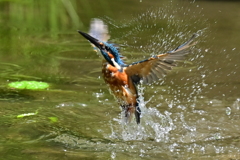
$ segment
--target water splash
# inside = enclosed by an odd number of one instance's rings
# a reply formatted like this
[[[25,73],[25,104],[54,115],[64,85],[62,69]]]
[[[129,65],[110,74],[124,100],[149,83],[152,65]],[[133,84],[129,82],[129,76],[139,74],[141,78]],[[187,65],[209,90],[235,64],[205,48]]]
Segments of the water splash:
[[[121,43],[121,41],[132,50],[131,54],[136,57],[139,56],[139,52],[143,53],[141,59],[152,55],[160,54],[173,49],[173,48],[187,40],[193,33],[200,35],[202,40],[207,30],[206,20],[200,18],[194,14],[196,12],[201,13],[201,9],[192,11],[184,8],[173,8],[172,4],[163,8],[151,9],[137,16],[127,23],[122,22],[116,26],[116,22],[112,20],[107,20],[111,30],[116,29],[119,33],[122,29],[124,33],[118,36],[118,42]],[[134,122],[126,125],[122,118],[124,116],[123,112],[118,118],[114,118],[112,122],[110,122],[111,130],[111,135],[108,135],[107,138],[125,140],[123,141],[140,140],[152,140],[156,142],[169,142],[171,137],[170,132],[178,128],[181,127],[190,132],[191,137],[195,137],[193,132],[197,131],[195,126],[189,125],[185,121],[185,115],[184,110],[186,110],[186,106],[176,105],[182,103],[182,98],[185,97],[188,103],[196,101],[196,96],[200,95],[204,83],[198,82],[196,83],[195,79],[200,79],[204,82],[204,77],[194,75],[194,77],[187,77],[180,80],[172,80],[166,83],[170,83],[167,88],[165,88],[160,92],[167,95],[174,95],[170,99],[166,99],[165,95],[157,97],[162,100],[165,105],[171,109],[178,107],[182,109],[182,113],[177,114],[177,117],[173,117],[172,111],[159,111],[158,107],[160,103],[153,105],[148,105],[148,103],[151,99],[156,100],[155,95],[160,93],[155,92],[151,98],[146,101],[144,98],[144,86],[139,86],[139,106],[142,112],[141,124],[137,126]],[[201,50],[194,50],[192,57],[189,61],[195,60],[202,55]],[[194,72],[198,68],[203,68],[204,66],[193,68],[186,63],[186,65],[190,72]],[[166,85],[165,79],[163,79],[159,85]],[[176,126],[176,120],[181,122],[180,126]],[[179,18],[179,13],[184,13],[183,18]],[[184,84],[175,85],[180,81],[184,82]],[[130,30],[126,30],[126,28],[131,28]]]
[[[110,136],[108,136],[112,139],[120,139],[125,141],[138,140],[153,140],[157,142],[165,141],[164,142],[168,141],[169,137],[168,135],[170,131],[174,129],[175,127],[171,118],[171,113],[166,111],[163,114],[154,107],[149,107],[147,108],[146,106],[149,101],[145,101],[144,98],[144,88],[146,87],[140,86],[139,89],[139,106],[141,109],[142,113],[141,124],[137,125],[133,122],[129,124],[126,125],[124,120],[123,119],[121,114],[119,118],[115,118],[112,120],[118,123],[116,124],[111,123],[111,128],[112,132]]]

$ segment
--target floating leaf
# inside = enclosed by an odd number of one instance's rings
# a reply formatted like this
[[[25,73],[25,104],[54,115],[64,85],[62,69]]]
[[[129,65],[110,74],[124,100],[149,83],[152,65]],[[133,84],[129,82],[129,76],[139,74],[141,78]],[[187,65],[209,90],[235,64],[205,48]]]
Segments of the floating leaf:
[[[34,112],[36,113],[31,113],[21,114],[17,116],[17,118],[21,118],[31,116],[39,114],[38,113],[38,111]]]
[[[58,121],[58,118],[56,117],[47,117],[51,120],[50,121],[54,123]]]
[[[35,90],[44,89],[49,87],[49,84],[44,82],[32,81],[21,81],[17,82],[12,82],[8,84],[9,87],[17,89],[26,89]]]

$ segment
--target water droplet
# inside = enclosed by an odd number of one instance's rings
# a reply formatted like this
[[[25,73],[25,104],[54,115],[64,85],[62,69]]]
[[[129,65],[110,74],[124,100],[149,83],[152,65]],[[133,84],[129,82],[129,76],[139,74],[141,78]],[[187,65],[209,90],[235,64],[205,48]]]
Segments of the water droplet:
[[[114,159],[116,158],[116,153],[115,152],[111,152],[111,158]]]
[[[230,115],[231,113],[231,109],[232,108],[228,107],[226,109],[226,115]]]
[[[82,103],[81,105],[80,103],[81,106],[86,107],[87,105]]]

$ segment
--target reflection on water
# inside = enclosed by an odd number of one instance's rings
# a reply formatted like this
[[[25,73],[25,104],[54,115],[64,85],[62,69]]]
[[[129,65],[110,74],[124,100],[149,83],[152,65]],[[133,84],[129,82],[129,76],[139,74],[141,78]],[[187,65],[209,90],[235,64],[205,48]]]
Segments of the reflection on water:
[[[24,2],[20,1],[0,1],[1,12],[0,29],[0,98],[1,114],[0,123],[1,141],[0,154],[6,159],[64,159],[229,159],[240,159],[239,121],[240,117],[239,66],[239,24],[236,20],[236,16],[239,10],[239,2],[203,1],[194,3],[187,1],[182,2],[176,0],[159,3],[155,1],[131,1],[132,5],[127,5],[123,2],[101,1],[98,6],[81,1],[53,1],[49,2],[41,1]],[[123,124],[119,108],[103,81],[101,74],[101,59],[91,49],[90,45],[77,34],[76,29],[87,31],[90,19],[94,17],[101,17],[109,26],[112,42],[121,44],[122,55],[128,57],[125,62],[132,62],[171,50],[184,42],[194,33],[199,33],[198,42],[187,60],[161,81],[152,85],[139,87],[140,91],[140,107],[143,112],[140,126],[133,123],[127,126]],[[8,83],[16,80],[34,80],[48,82],[52,86],[47,90],[42,91],[12,90],[6,87]],[[19,114],[34,113],[38,111],[37,115],[21,118],[16,118]],[[57,122],[51,121],[48,117],[57,117]],[[117,8],[119,13],[115,14]]]

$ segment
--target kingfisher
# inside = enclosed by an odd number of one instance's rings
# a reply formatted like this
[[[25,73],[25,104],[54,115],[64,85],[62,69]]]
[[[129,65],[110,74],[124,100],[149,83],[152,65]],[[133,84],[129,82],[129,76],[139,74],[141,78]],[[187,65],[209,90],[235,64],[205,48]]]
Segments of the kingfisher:
[[[195,45],[194,38],[198,35],[193,33],[193,36],[186,42],[172,50],[165,53],[156,55],[144,60],[136,62],[130,64],[126,64],[123,60],[123,56],[120,54],[119,49],[116,45],[107,41],[109,39],[107,27],[102,20],[98,19],[94,19],[91,24],[90,30],[89,34],[78,30],[79,33],[85,38],[100,52],[103,57],[102,70],[103,77],[106,83],[109,87],[111,92],[116,98],[118,103],[121,107],[123,111],[126,123],[130,123],[132,119],[133,115],[135,115],[136,123],[140,124],[141,110],[139,106],[137,85],[142,84],[150,84],[161,79],[176,65],[177,61],[182,61],[186,55],[190,52],[190,47]]]

